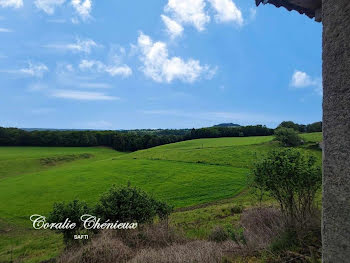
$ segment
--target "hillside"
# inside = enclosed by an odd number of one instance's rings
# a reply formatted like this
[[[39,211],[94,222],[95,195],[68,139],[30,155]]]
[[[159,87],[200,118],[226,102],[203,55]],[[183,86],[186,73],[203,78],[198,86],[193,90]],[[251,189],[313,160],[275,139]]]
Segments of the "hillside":
[[[171,221],[176,225],[183,225],[183,223],[200,222],[198,215],[206,219],[216,213],[223,213],[227,204],[215,206],[223,200],[237,196],[244,202],[252,198],[246,194],[246,177],[254,160],[271,149],[279,147],[273,140],[272,136],[260,137],[200,139],[165,145],[131,153],[120,153],[111,149],[99,147],[92,148],[0,147],[0,262],[9,259],[9,250],[14,257],[24,257],[29,262],[35,262],[55,256],[62,247],[57,245],[60,239],[55,233],[32,230],[29,217],[32,213],[47,215],[55,201],[70,200],[77,198],[93,204],[101,194],[114,184],[123,186],[129,182],[133,185],[138,186],[179,209],[188,208],[189,211],[175,213]],[[320,133],[302,135],[307,143],[302,148],[321,159],[321,151],[314,147],[321,139]],[[207,220],[206,224],[195,229],[188,226],[184,228],[190,236],[205,236],[207,227],[212,224],[213,220]],[[210,203],[214,205],[204,209],[193,210],[196,206]],[[226,215],[224,221],[233,219]],[[50,253],[43,253],[44,249]]]

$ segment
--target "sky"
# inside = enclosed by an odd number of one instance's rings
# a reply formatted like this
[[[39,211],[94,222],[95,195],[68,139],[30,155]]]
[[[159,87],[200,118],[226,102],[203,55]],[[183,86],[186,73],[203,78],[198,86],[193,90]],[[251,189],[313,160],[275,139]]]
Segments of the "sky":
[[[269,5],[256,7],[254,0],[154,0],[150,1],[92,0],[0,0],[0,126],[26,128],[95,129],[195,128],[212,126],[216,124],[230,122],[245,125],[262,124],[274,128],[282,121],[289,120],[304,124],[320,121],[322,116],[321,24],[298,13]]]

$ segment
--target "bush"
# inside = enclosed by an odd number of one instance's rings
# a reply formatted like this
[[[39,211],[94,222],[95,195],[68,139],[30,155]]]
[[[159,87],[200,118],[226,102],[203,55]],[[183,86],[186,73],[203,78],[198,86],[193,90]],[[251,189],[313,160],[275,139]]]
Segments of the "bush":
[[[321,186],[322,180],[322,175],[321,168],[316,162],[316,158],[312,156],[307,157],[297,150],[291,149],[284,149],[270,152],[266,158],[256,163],[252,171],[253,177],[253,186],[264,192],[268,193],[272,197],[279,203],[282,212],[289,224],[293,225],[298,222],[301,227],[309,216],[314,210],[314,201],[316,193]]]
[[[230,211],[232,215],[237,214],[241,214],[243,211],[244,207],[241,205],[234,205],[236,206],[232,206],[230,209]]]
[[[246,240],[244,236],[244,233],[243,228],[239,228],[235,227],[235,228],[230,224],[225,226],[225,229],[230,239],[236,243],[240,245],[241,244],[246,244]]]
[[[68,229],[56,230],[59,232],[63,233],[64,241],[67,244],[73,240],[73,236],[82,228],[83,223],[80,218],[83,215],[89,213],[89,209],[86,203],[78,200],[74,200],[66,204],[65,202],[54,203],[53,209],[46,220],[50,223],[55,223],[64,222],[68,218],[72,222],[76,223],[76,227],[73,229]]]
[[[224,228],[220,226],[216,226],[212,231],[209,236],[209,239],[210,241],[221,242],[228,240],[230,236],[229,235],[229,234]]]
[[[168,206],[166,203],[156,200],[140,189],[128,186],[126,187],[119,187],[113,186],[110,190],[102,195],[98,204],[96,205],[95,212],[101,219],[106,220],[124,222],[137,222],[138,224],[147,223],[151,223],[157,215],[162,219],[165,219],[172,212],[172,207]]]
[[[282,128],[278,128],[275,132],[275,136],[276,140],[280,142],[283,146],[292,147],[301,145],[303,142],[303,141],[299,135],[294,129],[290,128],[286,128],[280,127]]]

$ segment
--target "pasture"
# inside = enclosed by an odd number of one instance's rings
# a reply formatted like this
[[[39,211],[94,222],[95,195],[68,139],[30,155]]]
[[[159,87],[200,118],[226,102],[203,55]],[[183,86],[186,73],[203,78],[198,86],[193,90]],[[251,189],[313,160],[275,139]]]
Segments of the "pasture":
[[[253,203],[251,194],[246,189],[246,178],[254,161],[270,150],[279,147],[272,136],[260,137],[200,139],[161,146],[131,153],[120,153],[108,148],[98,147],[85,148],[29,147],[0,147],[0,262],[12,259],[18,259],[28,262],[38,262],[55,256],[63,248],[60,236],[52,232],[32,230],[29,218],[32,214],[47,215],[55,201],[69,201],[76,198],[92,205],[98,200],[99,196],[112,185],[125,185],[130,182],[134,186],[140,187],[154,196],[175,206],[178,210],[171,218],[174,225],[182,226],[189,236],[200,238],[205,237],[209,228],[217,221],[232,222],[237,216],[228,212],[232,202],[247,205]],[[314,147],[321,139],[320,133],[302,135],[306,143],[301,149],[315,155],[321,160],[321,152]],[[190,227],[197,221],[198,228]]]

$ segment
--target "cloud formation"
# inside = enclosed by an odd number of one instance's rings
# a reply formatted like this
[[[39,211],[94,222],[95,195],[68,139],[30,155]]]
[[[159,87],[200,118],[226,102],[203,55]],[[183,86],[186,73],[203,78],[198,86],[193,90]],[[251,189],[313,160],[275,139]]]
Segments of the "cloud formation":
[[[0,33],[7,33],[14,32],[10,29],[6,28],[0,28]]]
[[[51,96],[53,97],[65,99],[79,100],[88,101],[92,101],[111,100],[119,100],[120,98],[118,97],[110,96],[103,93],[97,92],[75,91],[77,90],[56,90],[52,92]]]
[[[117,76],[128,77],[132,75],[132,69],[128,66],[124,64],[125,65],[107,65],[101,62],[102,61],[92,60],[82,60],[79,65],[80,70],[85,71],[87,71],[99,73],[107,73],[111,76]]]
[[[314,78],[309,75],[305,72],[298,70],[296,70],[293,75],[290,84],[290,86],[296,88],[301,88],[314,87],[314,89],[318,94],[322,95],[322,82],[321,78]]]
[[[79,16],[84,20],[90,18],[90,14],[92,9],[92,1],[90,0],[72,0],[72,5],[76,11]]]
[[[44,73],[49,71],[48,67],[44,64],[42,63],[38,63],[34,64],[30,62],[29,62],[27,68],[20,69],[18,72],[24,74],[29,75],[35,77],[41,77],[45,74]]]
[[[179,57],[169,57],[168,50],[166,43],[158,41],[154,43],[150,37],[142,33],[140,33],[138,40],[138,47],[141,53],[140,60],[142,61],[143,65],[142,69],[145,75],[157,82],[165,82],[169,83],[176,79],[186,82],[191,83],[197,80],[202,76],[210,78],[215,74],[215,69],[212,69],[207,65],[202,66],[198,60],[190,59],[186,61]]]
[[[46,13],[50,15],[54,14],[55,10],[55,8],[64,4],[66,0],[35,0],[35,2],[34,3],[37,8],[42,10]]]
[[[161,17],[166,27],[166,29],[171,38],[173,39],[179,36],[181,36],[184,30],[183,26],[179,23],[165,15],[161,15]]]
[[[232,0],[190,0],[192,1],[184,0],[169,0],[163,11],[169,16],[161,15],[161,17],[166,26],[168,32],[172,39],[182,34],[184,25],[190,25],[194,27],[199,31],[205,30],[206,26],[211,20],[209,13],[212,9],[215,13],[215,21],[218,23],[232,23],[239,26],[243,26],[244,22],[242,12]],[[210,5],[211,9],[207,7],[207,1]]]
[[[242,26],[244,21],[243,18],[241,10],[240,10],[232,0],[209,0],[209,1],[213,8],[216,12],[215,19],[218,23],[227,23],[232,22],[239,26]]]
[[[21,76],[27,76],[40,78],[43,77],[44,74],[49,71],[48,67],[45,64],[41,63],[36,63],[28,62],[28,66],[24,68],[13,70],[0,70],[0,72],[12,74],[15,74]]]
[[[0,0],[0,6],[3,7],[4,7],[21,8],[23,5],[23,0]]]
[[[169,0],[167,5],[165,7],[165,12],[169,13],[177,23],[192,25],[199,31],[203,31],[205,29],[205,25],[210,21],[210,17],[205,10],[206,4],[204,0],[190,0],[192,1],[184,0]]]
[[[58,50],[68,51],[85,53],[89,54],[93,48],[100,46],[94,41],[90,39],[83,40],[79,39],[78,38],[76,43],[62,44],[51,44],[44,46],[47,48],[60,49]]]

